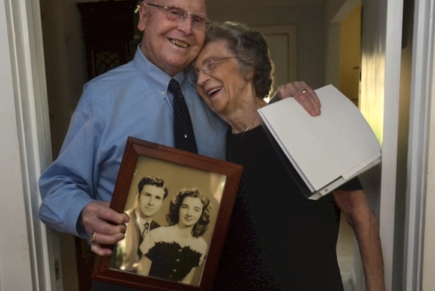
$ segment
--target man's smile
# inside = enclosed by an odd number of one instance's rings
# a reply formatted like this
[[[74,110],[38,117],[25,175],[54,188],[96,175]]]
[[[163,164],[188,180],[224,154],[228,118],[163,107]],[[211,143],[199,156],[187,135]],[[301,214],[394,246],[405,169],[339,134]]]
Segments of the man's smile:
[[[190,45],[187,43],[183,41],[169,38],[169,41],[173,44],[179,47],[184,48],[188,48]]]

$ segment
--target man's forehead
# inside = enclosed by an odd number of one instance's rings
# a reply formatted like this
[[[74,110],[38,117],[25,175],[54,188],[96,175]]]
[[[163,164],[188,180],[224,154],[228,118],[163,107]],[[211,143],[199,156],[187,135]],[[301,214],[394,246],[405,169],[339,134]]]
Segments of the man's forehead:
[[[146,192],[147,193],[153,193],[153,194],[157,192],[158,193],[160,194],[160,192],[164,192],[164,191],[163,187],[161,187],[154,185],[147,184],[147,186],[146,184],[142,190],[142,193]]]
[[[161,5],[170,6],[170,5],[175,6],[182,8],[186,10],[190,13],[202,14],[205,15],[206,13],[206,1],[204,0],[160,0]]]

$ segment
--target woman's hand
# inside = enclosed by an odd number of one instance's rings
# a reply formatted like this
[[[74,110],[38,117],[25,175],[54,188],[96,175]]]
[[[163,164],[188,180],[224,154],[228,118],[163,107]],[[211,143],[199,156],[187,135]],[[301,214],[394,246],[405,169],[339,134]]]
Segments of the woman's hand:
[[[321,106],[320,101],[317,95],[312,88],[302,81],[298,81],[290,83],[283,86],[279,87],[277,92],[274,97],[274,99],[280,100],[285,98],[292,97],[296,99],[301,106],[303,106],[306,111],[312,116],[316,116],[320,115],[321,111],[320,110]]]

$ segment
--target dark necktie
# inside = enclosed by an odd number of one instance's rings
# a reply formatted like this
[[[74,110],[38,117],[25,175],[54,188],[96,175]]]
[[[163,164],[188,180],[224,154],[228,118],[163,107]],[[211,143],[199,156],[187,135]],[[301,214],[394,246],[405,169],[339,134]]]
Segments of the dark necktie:
[[[139,240],[138,255],[140,259],[142,256],[142,251],[141,253],[140,247],[146,235],[149,231],[150,225],[147,221],[144,225],[144,228],[141,234],[141,236]]]
[[[197,148],[192,124],[187,106],[183,95],[181,91],[179,83],[175,79],[171,79],[168,89],[173,95],[174,127],[174,144],[176,148],[192,152],[197,154]]]

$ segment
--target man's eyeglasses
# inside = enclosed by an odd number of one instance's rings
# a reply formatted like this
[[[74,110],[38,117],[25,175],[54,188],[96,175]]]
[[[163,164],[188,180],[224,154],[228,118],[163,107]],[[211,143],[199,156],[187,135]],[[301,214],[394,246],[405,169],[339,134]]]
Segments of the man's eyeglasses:
[[[193,69],[193,70],[189,72],[188,77],[189,82],[194,86],[196,86],[199,74],[199,70],[201,70],[204,74],[209,75],[218,65],[227,60],[231,58],[237,58],[235,57],[213,57],[206,59],[203,63],[199,68],[200,69]]]
[[[172,21],[180,23],[183,22],[190,16],[192,25],[195,28],[203,30],[207,30],[210,28],[211,24],[211,20],[209,19],[205,16],[204,15],[190,14],[185,10],[181,8],[173,6],[163,6],[155,4],[143,2],[146,4],[160,9],[164,9],[166,12],[168,19]]]

